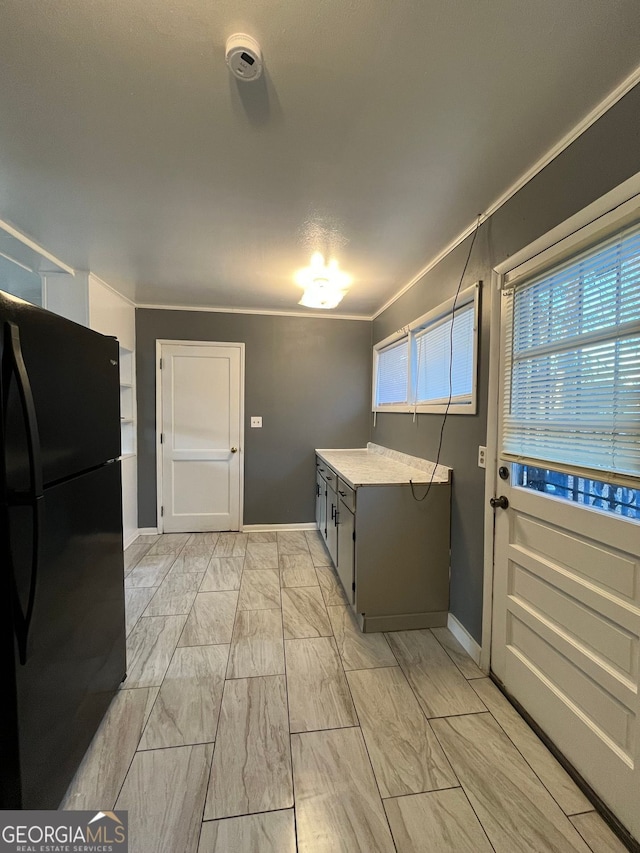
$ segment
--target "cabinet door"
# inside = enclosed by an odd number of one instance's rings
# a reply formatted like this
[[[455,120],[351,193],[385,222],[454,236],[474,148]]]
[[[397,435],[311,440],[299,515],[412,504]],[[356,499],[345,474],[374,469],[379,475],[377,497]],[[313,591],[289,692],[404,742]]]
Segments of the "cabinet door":
[[[338,553],[338,548],[336,514],[338,507],[338,501],[336,489],[336,480],[334,476],[328,475],[327,480],[326,526],[327,530],[326,542],[328,550],[334,565],[337,567]]]
[[[338,537],[338,562],[336,568],[349,603],[354,603],[354,541],[355,519],[354,515],[345,505],[344,501],[340,500],[338,511],[337,525]]]
[[[327,532],[326,518],[327,514],[327,494],[325,481],[319,472],[317,472],[316,483],[316,515],[315,513],[317,527],[326,542]]]

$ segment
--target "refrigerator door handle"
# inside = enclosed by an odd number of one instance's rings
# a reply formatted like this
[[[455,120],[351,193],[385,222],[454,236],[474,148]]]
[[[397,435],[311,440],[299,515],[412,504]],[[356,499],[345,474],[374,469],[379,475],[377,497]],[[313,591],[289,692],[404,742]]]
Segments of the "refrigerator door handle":
[[[11,363],[3,366],[4,396],[8,396],[8,387],[11,374],[15,374],[18,393],[26,425],[29,462],[29,495],[19,495],[14,499],[9,495],[9,503],[28,504],[32,507],[33,531],[31,570],[27,608],[24,614],[19,599],[11,555],[10,559],[12,572],[15,611],[18,618],[15,625],[20,661],[24,665],[27,659],[28,635],[34,608],[40,553],[40,534],[42,522],[43,492],[43,479],[41,450],[37,420],[31,385],[21,349],[19,329],[15,323],[7,322],[5,326],[5,345],[8,349]]]

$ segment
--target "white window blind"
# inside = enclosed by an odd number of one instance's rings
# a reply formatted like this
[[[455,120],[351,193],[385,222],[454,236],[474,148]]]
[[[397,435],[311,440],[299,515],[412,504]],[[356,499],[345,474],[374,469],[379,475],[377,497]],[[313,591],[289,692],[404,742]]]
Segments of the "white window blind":
[[[377,363],[376,398],[377,405],[406,404],[408,397],[408,338],[407,337],[379,351]]]
[[[544,462],[640,477],[640,226],[635,226],[545,273],[519,285],[506,297],[505,386],[503,421],[503,452],[508,458]]]
[[[454,318],[450,315],[422,330],[417,331],[415,336],[416,358],[415,374],[417,403],[446,403],[450,397],[452,402],[460,403],[471,402],[473,389],[474,333],[474,303],[472,302],[456,310]]]

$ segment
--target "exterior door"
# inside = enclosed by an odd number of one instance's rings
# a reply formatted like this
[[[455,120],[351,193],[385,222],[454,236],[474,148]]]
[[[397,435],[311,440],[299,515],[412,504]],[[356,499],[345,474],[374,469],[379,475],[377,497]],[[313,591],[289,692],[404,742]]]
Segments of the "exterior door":
[[[518,327],[518,279],[511,294],[502,299],[501,374],[496,491],[501,504],[495,507],[494,574],[491,669],[494,673],[634,836],[640,838],[640,698],[639,694],[640,630],[640,480],[603,467],[595,473],[588,460],[576,465],[584,435],[598,429],[616,402],[617,386],[631,398],[638,386],[627,381],[628,349],[635,345],[631,319],[603,331],[614,296],[622,313],[635,291],[625,285],[625,268],[616,260],[586,274],[581,285],[578,272],[563,279],[582,296],[563,313],[556,280],[544,271],[535,278],[521,280],[527,312],[536,310],[531,289],[538,286],[546,302],[528,333],[524,319]],[[599,440],[587,438],[586,451],[594,461],[609,438],[601,433]],[[509,450],[517,428],[523,433],[522,447],[534,450]],[[589,414],[587,394],[595,394],[594,414]],[[626,437],[626,449],[637,445],[637,438]],[[619,439],[612,428],[610,443]]]
[[[165,532],[188,532],[238,530],[240,525],[241,467],[241,425],[242,346],[238,344],[185,345],[163,344],[161,349],[162,423],[161,427],[162,473],[162,524]]]

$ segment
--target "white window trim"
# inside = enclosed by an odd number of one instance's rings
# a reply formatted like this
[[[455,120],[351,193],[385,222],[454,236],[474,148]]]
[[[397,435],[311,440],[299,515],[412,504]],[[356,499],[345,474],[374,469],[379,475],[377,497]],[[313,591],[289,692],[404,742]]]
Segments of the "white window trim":
[[[480,311],[480,281],[475,284],[449,299],[374,345],[373,353],[372,400],[372,411],[388,413],[442,413],[475,415],[477,411],[478,357],[478,338]],[[474,306],[473,343],[472,388],[469,402],[461,403],[454,400],[448,405],[447,400],[437,403],[415,403],[415,334],[451,315],[454,309],[458,311],[472,302]],[[408,377],[408,399],[407,403],[376,405],[379,352],[398,342],[404,338],[409,340]]]

